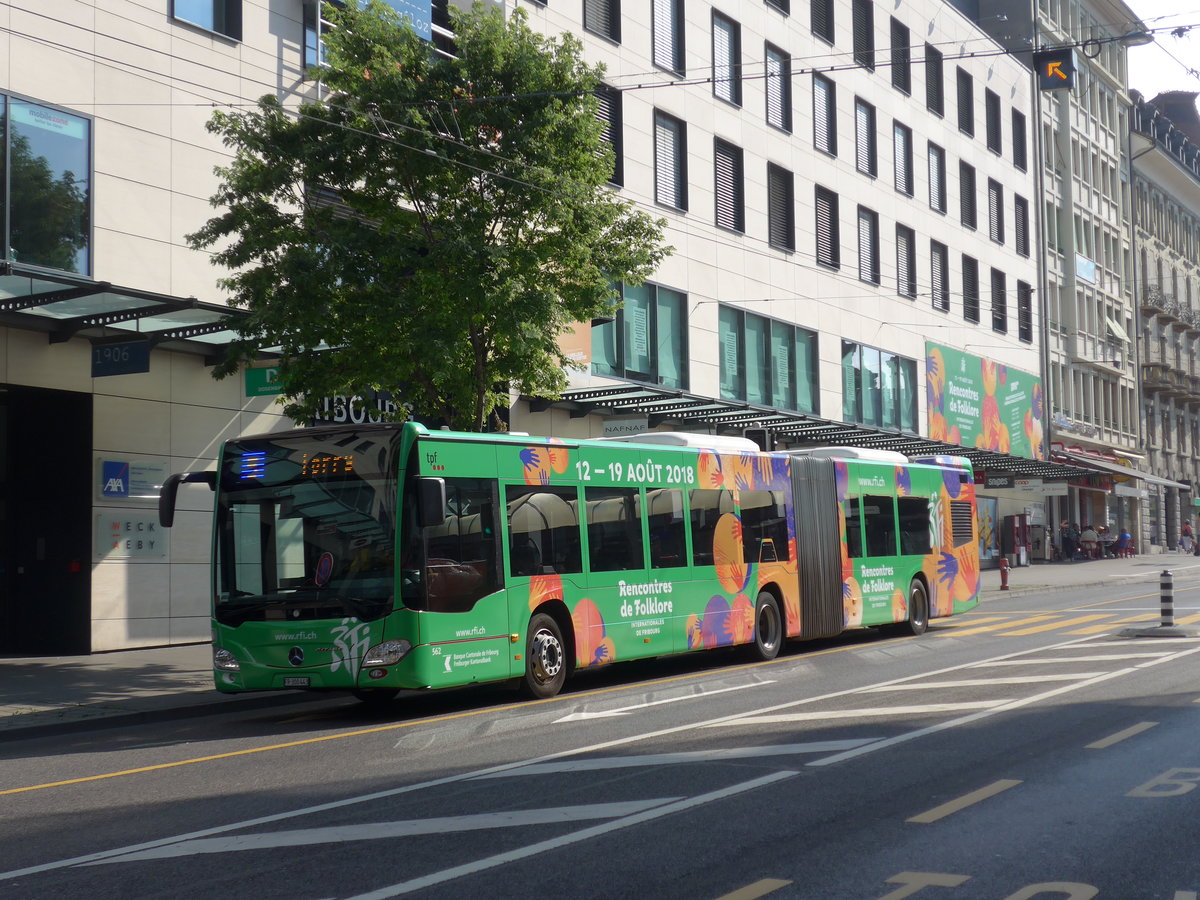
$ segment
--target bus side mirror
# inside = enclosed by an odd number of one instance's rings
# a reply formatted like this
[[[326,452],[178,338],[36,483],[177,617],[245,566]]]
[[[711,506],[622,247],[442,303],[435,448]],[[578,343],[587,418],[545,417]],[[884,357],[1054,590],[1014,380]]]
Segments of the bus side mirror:
[[[160,489],[159,504],[159,522],[162,527],[169,528],[173,525],[178,488],[180,483],[203,483],[208,485],[209,489],[215,491],[216,479],[216,471],[177,473],[170,475],[164,482]]]
[[[422,527],[430,527],[440,525],[445,521],[446,495],[445,479],[438,477],[419,477],[417,482],[418,524]]]

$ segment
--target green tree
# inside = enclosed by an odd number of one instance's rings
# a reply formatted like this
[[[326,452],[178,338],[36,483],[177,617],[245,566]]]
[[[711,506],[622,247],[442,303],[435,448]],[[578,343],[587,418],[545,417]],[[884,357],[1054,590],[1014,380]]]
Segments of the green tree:
[[[280,375],[288,415],[302,421],[324,395],[372,389],[388,391],[419,414],[438,417],[457,427],[482,431],[511,388],[531,396],[555,396],[567,383],[558,338],[570,324],[612,313],[616,280],[640,284],[663,259],[662,222],[636,210],[606,185],[614,160],[602,138],[594,93],[602,71],[582,61],[580,41],[570,35],[550,39],[531,30],[521,10],[508,17],[480,8],[454,15],[456,58],[439,56],[379,0],[361,7],[353,0],[344,10],[325,9],[336,27],[328,33],[327,66],[315,72],[327,97],[289,112],[273,97],[264,97],[252,112],[216,114],[208,126],[234,152],[212,204],[223,211],[190,238],[194,248],[215,248],[214,260],[232,272],[223,281],[234,305],[248,310],[230,357],[215,375],[229,375],[263,348],[282,347]]]

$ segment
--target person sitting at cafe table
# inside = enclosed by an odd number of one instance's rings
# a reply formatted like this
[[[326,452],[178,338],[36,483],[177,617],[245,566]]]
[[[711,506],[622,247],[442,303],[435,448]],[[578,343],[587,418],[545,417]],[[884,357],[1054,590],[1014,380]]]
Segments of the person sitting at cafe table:
[[[1099,545],[1099,538],[1097,533],[1093,527],[1089,524],[1085,524],[1080,536],[1080,547],[1082,554],[1085,559],[1093,559],[1097,558]]]

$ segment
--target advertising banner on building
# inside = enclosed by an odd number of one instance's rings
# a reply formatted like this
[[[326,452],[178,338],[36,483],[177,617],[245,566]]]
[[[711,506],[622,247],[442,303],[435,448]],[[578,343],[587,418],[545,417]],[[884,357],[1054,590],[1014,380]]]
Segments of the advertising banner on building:
[[[926,342],[926,378],[929,438],[961,445],[1039,459],[1044,458],[1043,445],[1044,404],[1041,379],[1024,371],[943,346]]]

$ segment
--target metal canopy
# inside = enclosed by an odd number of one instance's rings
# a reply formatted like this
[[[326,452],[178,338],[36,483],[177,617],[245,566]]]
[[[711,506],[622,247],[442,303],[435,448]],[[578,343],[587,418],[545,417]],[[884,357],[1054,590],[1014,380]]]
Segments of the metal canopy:
[[[128,288],[64,273],[50,272],[12,262],[0,262],[0,325],[47,333],[50,343],[62,343],[74,337],[85,337],[95,343],[123,339],[148,341],[151,346],[205,355],[207,364],[216,364],[224,348],[238,337],[230,323],[246,313],[227,306]]]
[[[1148,473],[1130,466],[1125,466],[1118,463],[1068,451],[1062,450],[1054,453],[1055,457],[1077,465],[1112,474],[1140,480],[1150,483],[1190,491],[1191,485],[1179,482]]]
[[[592,413],[612,415],[646,415],[649,427],[656,427],[668,421],[680,423],[684,427],[735,428],[765,428],[794,445],[828,446],[832,445],[894,450],[910,457],[949,455],[969,458],[977,471],[1008,473],[1022,477],[1056,479],[1078,478],[1094,474],[1094,470],[1077,465],[1051,462],[933,440],[909,433],[827,420],[814,416],[738,401],[727,401],[695,395],[684,391],[630,384],[603,388],[568,389],[559,401],[531,401],[531,410],[540,411],[552,406],[569,409],[572,417],[581,417]]]

